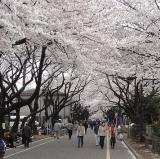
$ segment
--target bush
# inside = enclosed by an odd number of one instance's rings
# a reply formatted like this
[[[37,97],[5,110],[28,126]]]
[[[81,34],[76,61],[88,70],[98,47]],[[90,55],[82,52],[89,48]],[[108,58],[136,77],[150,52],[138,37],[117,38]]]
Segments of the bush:
[[[153,134],[156,136],[160,137],[160,119],[158,122],[153,125]]]

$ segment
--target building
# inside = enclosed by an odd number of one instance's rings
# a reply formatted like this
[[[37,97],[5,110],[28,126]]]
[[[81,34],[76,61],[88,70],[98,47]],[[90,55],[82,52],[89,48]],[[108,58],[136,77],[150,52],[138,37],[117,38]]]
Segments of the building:
[[[64,124],[65,123],[68,121],[68,117],[71,118],[71,106],[71,105],[64,108],[59,112],[59,116],[60,116]],[[36,119],[39,123],[41,126],[44,123],[45,119],[45,111],[43,110],[42,112],[38,113],[37,112]],[[25,106],[21,108],[20,111],[20,116],[27,116],[31,113],[30,112],[29,106]],[[30,89],[25,91],[21,94],[21,96],[24,100],[25,99],[29,98],[33,93],[34,91],[34,89]],[[46,101],[45,98],[45,96],[43,95],[39,97],[39,99],[38,103],[39,109],[43,108]],[[64,96],[65,95],[61,92],[59,92],[59,100],[61,100]],[[56,95],[53,95],[53,99],[55,100],[57,98]],[[32,101],[31,107],[33,108],[34,101],[33,103]],[[48,114],[52,113],[51,112],[48,108]],[[51,120],[50,121],[49,119],[48,124],[51,124]]]

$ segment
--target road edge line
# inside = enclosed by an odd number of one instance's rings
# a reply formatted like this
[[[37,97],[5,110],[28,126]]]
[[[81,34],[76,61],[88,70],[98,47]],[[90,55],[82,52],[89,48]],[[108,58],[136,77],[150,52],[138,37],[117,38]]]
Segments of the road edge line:
[[[31,142],[30,141],[31,146],[33,143],[41,142],[40,141],[46,140],[50,138],[53,138],[51,137],[47,137],[45,138]],[[24,146],[24,144],[22,144],[15,147],[16,148]],[[13,150],[14,148],[7,148],[6,151]]]
[[[110,159],[110,149],[109,138],[109,134],[108,133],[110,132],[107,132],[107,143],[106,148],[107,146],[106,151],[106,159]]]
[[[46,142],[42,143],[38,145],[33,146],[29,148],[25,149],[21,151],[19,151],[10,155],[4,157],[4,159],[9,158],[18,154],[28,151],[41,146],[56,140],[53,139],[51,140],[50,140]]]

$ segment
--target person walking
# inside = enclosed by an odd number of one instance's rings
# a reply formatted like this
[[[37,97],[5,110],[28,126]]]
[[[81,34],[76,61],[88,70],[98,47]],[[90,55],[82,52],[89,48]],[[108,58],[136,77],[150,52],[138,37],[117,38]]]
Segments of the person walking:
[[[73,133],[76,133],[77,131],[78,125],[79,127],[78,121],[75,121],[73,127]]]
[[[114,149],[116,141],[116,129],[114,124],[112,123],[109,131],[110,137],[110,142],[111,148],[113,148]]]
[[[104,146],[104,141],[106,134],[106,126],[104,122],[103,121],[99,127],[99,131],[98,129],[100,140],[99,144],[101,147],[102,150]]]
[[[86,121],[85,120],[83,124],[85,128],[85,135],[87,132],[88,126],[88,122]]]
[[[6,145],[3,139],[3,135],[1,133],[0,135],[0,159],[3,159],[6,151]]]
[[[121,126],[119,125],[116,130],[116,135],[118,140],[121,141],[123,140],[123,136],[121,130]]]
[[[61,124],[59,120],[54,124],[54,125],[55,136],[58,140],[60,136],[61,127]]]
[[[99,128],[99,124],[97,120],[96,123],[94,127],[94,131],[96,143],[96,146],[99,146],[99,136],[98,132]]]
[[[68,134],[69,138],[69,140],[71,140],[73,129],[73,125],[70,121],[67,125]]]
[[[16,133],[10,130],[9,135],[9,140],[10,146],[11,148],[15,148],[16,146],[15,142],[16,140]]]
[[[27,123],[23,128],[22,131],[22,142],[24,145],[24,147],[29,147],[30,137],[31,139],[31,133],[32,133],[31,129],[28,125]]]
[[[89,125],[91,129],[92,131],[93,129],[93,121],[91,120],[89,121]]]
[[[83,140],[85,133],[85,127],[81,124],[83,123],[80,123],[77,129],[77,133],[78,143],[78,149],[80,146],[83,147]]]

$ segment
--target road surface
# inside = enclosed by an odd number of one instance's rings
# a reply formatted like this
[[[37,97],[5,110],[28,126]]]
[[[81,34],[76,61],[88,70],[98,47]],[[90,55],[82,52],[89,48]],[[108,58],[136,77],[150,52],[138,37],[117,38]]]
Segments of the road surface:
[[[106,136],[106,141],[104,149],[100,149],[102,148],[95,146],[95,140],[93,132],[89,129],[84,139],[84,147],[82,148],[78,148],[77,145],[77,140],[76,135],[73,135],[71,140],[68,139],[68,136],[61,137],[59,140],[57,140],[51,137],[38,141],[31,143],[29,148],[24,148],[23,146],[19,146],[19,147],[7,150],[5,157],[5,159],[136,159],[123,142],[117,141],[116,144],[115,149],[110,149],[109,142],[109,141]]]

